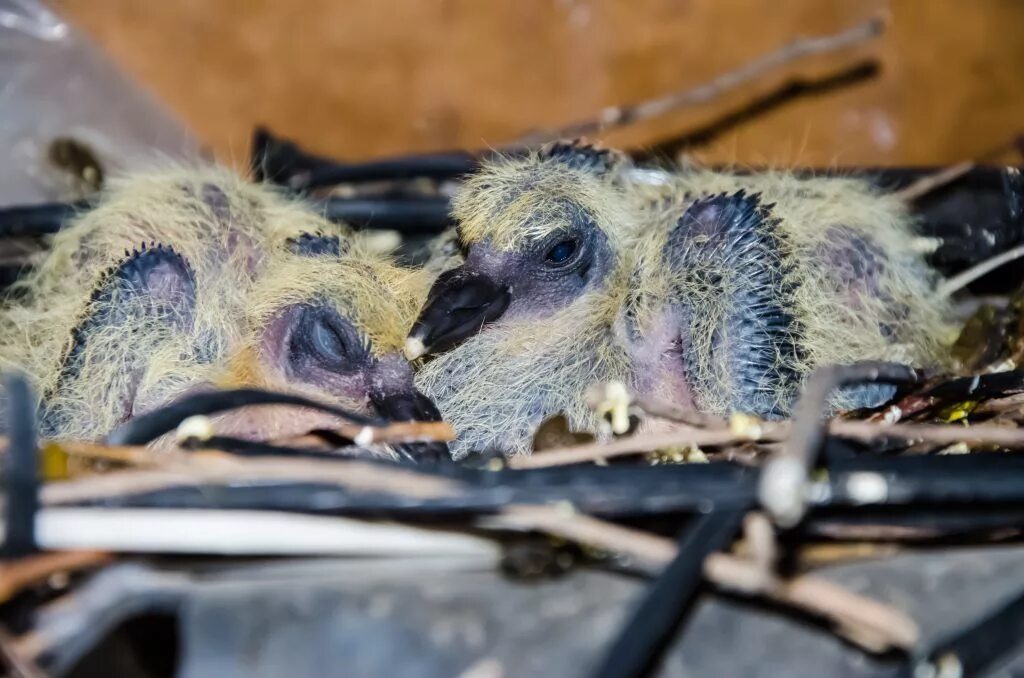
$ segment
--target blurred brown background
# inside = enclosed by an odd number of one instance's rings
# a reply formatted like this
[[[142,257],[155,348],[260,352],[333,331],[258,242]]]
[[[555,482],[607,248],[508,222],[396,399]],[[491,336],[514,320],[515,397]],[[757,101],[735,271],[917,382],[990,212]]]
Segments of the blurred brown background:
[[[156,92],[225,161],[244,163],[253,126],[260,123],[321,153],[352,159],[407,152],[502,144],[536,127],[553,127],[595,114],[604,106],[634,102],[695,85],[802,35],[830,34],[882,11],[889,21],[882,38],[829,57],[803,61],[709,105],[683,110],[607,136],[611,143],[641,148],[710,127],[692,150],[702,160],[751,164],[848,165],[949,163],[978,156],[1024,131],[1024,3],[1019,0],[525,0],[394,0],[389,2],[366,0],[178,0],[170,3],[127,0],[53,0],[53,6],[78,24],[126,69]],[[795,79],[813,85],[803,95],[776,102],[778,90]],[[865,60],[878,61],[878,75],[865,78]]]

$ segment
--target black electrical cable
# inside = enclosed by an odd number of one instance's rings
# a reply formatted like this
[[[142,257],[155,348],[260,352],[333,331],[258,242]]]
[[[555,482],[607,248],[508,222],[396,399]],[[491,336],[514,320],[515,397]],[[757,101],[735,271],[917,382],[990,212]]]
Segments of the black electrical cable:
[[[5,471],[6,501],[4,520],[5,530],[3,548],[3,555],[7,558],[24,556],[36,551],[35,521],[39,506],[39,463],[36,430],[37,423],[34,394],[26,379],[20,375],[10,374],[4,380],[7,402],[8,451]]]
[[[693,607],[703,579],[703,566],[707,556],[728,546],[739,530],[746,510],[741,507],[712,511],[694,518],[694,523],[685,530],[680,540],[677,555],[648,589],[639,605],[630,616],[593,675],[597,678],[639,678],[653,674],[660,664],[662,658],[686,620]]]
[[[921,394],[922,398],[934,397],[942,400],[944,404],[952,400],[970,399],[975,400],[984,400],[997,397],[1006,397],[1024,392],[1024,370],[1012,370],[1002,372],[964,377],[949,380],[935,386]]]
[[[1019,646],[1024,634],[1024,590],[1019,590],[1009,597],[991,613],[944,638],[924,653],[916,654],[902,667],[901,675],[909,678],[922,675],[947,675],[944,671],[933,669],[946,665],[956,665],[955,673],[951,671],[948,675],[971,676],[981,675]],[[929,666],[934,667],[931,672],[921,671]]]
[[[492,513],[509,504],[548,504],[561,501],[570,502],[580,512],[607,519],[669,519],[676,525],[684,515],[697,513],[710,503],[720,507],[749,506],[753,501],[757,474],[750,468],[724,463],[665,467],[544,469],[525,471],[483,471],[452,465],[416,466],[416,472],[451,479],[459,491],[444,497],[419,499],[382,493],[363,492],[355,495],[336,484],[318,483],[316,492],[294,489],[310,483],[283,482],[263,483],[257,488],[244,488],[233,482],[205,484],[216,491],[191,495],[185,480],[182,487],[170,487],[156,492],[142,491],[101,500],[108,506],[176,506],[192,508],[245,508],[257,510],[272,506],[298,512],[359,512],[372,508],[392,516],[416,517],[427,516],[439,510],[456,510],[476,515]],[[370,458],[369,462],[393,465],[389,462]]]
[[[790,433],[782,450],[767,460],[761,478],[759,492],[760,502],[778,525],[788,528],[795,526],[805,514],[807,504],[804,488],[811,470],[818,466],[819,455],[828,437],[826,416],[836,390],[843,387],[871,383],[885,383],[899,385],[918,383],[922,378],[915,370],[906,365],[876,361],[864,361],[847,365],[830,365],[819,368],[810,376],[794,408]]]
[[[250,158],[251,169],[254,180],[258,182],[269,181],[282,185],[287,185],[292,176],[323,166],[329,166],[334,164],[333,160],[306,152],[293,142],[276,136],[266,128],[258,126],[254,129]]]
[[[438,233],[452,225],[449,200],[444,196],[404,197],[365,198],[330,197],[320,203],[325,218],[335,221],[344,221],[361,228],[393,229],[409,233]],[[89,207],[89,203],[46,203],[37,205],[0,208],[0,239],[7,238],[51,235],[60,231],[76,214]]]
[[[89,202],[77,202],[73,203],[43,203],[35,205],[23,205],[0,208],[0,238],[7,238],[51,235],[57,233],[74,215],[90,206]]]
[[[474,171],[479,165],[479,155],[463,150],[390,157],[355,163],[345,163],[308,152],[292,141],[276,136],[265,128],[257,127],[253,137],[251,159],[254,177],[258,181],[268,180],[301,192],[337,185],[422,178],[433,179],[451,179]]]
[[[380,418],[367,416],[296,395],[253,389],[235,389],[194,394],[132,419],[107,436],[108,445],[144,445],[173,430],[186,418],[198,415],[208,415],[252,405],[289,405],[308,408],[331,414],[345,420],[362,425],[383,426],[390,422]]]
[[[330,197],[323,202],[324,216],[331,221],[343,221],[360,228],[392,229],[405,233],[439,233],[453,224],[450,214],[450,201],[445,197],[393,197],[371,198]]]
[[[866,456],[828,466],[830,488],[825,498],[817,505],[840,506],[858,506],[866,503],[890,506],[903,505],[935,505],[1012,504],[1024,503],[1024,457],[1010,453],[979,453],[956,455],[881,458]],[[879,497],[866,499],[861,489],[865,480],[875,483],[879,490]]]
[[[479,167],[479,159],[469,152],[444,152],[440,153],[393,157],[360,163],[324,165],[299,173],[293,173],[287,184],[295,190],[304,191],[337,185],[392,180],[404,180],[420,178],[433,179],[451,179],[471,173]]]

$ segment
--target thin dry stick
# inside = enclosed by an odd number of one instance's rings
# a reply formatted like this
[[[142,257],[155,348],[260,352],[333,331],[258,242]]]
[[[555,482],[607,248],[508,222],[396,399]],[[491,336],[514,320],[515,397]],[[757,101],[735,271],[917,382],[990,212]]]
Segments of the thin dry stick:
[[[956,180],[971,171],[976,165],[971,161],[964,161],[918,179],[904,188],[894,192],[894,196],[906,202],[912,202],[923,196]]]
[[[571,508],[561,509],[556,506],[540,506],[512,505],[505,507],[499,517],[486,521],[490,524],[536,530],[631,557],[640,565],[652,571],[660,569],[675,556],[676,546],[672,540],[575,512]]]
[[[514,469],[541,468],[593,461],[619,456],[647,453],[668,447],[683,445],[724,445],[750,442],[781,441],[788,436],[790,422],[763,422],[760,437],[753,438],[718,429],[706,430],[691,427],[666,433],[635,435],[608,443],[593,443],[556,449],[530,456],[512,457],[507,464]],[[938,443],[992,444],[1013,447],[1024,445],[1024,429],[1014,427],[982,424],[971,426],[962,426],[954,424],[887,424],[878,422],[832,420],[827,428],[831,434],[867,441],[889,438],[898,438]]]
[[[704,572],[709,581],[722,588],[751,595],[760,595],[833,621],[850,640],[872,651],[880,651],[890,647],[910,648],[917,642],[918,630],[915,622],[897,609],[851,592],[817,577],[806,575],[787,580],[778,579],[770,570],[754,562],[715,552],[705,560]],[[533,529],[629,557],[652,572],[661,570],[676,556],[678,549],[672,540],[582,514],[549,506],[509,506],[498,516],[487,521],[488,525],[506,525],[526,529]]]
[[[1021,137],[1019,136],[1002,143],[978,156],[975,161],[964,161],[921,178],[904,188],[892,193],[906,202],[912,202],[933,191],[955,181],[969,172],[983,162],[993,159],[1010,150],[1021,147]]]
[[[59,551],[40,554],[0,564],[0,602],[7,601],[26,586],[43,581],[55,573],[84,569],[103,564],[111,560],[112,556],[108,553],[96,551]]]
[[[52,449],[65,454],[70,457],[75,457],[116,462],[142,467],[163,466],[183,458],[183,453],[176,450],[156,450],[140,446],[114,446],[86,441],[45,441],[42,447]]]
[[[1006,426],[980,424],[973,426],[962,426],[954,424],[896,424],[888,425],[858,421],[832,421],[829,426],[829,431],[833,434],[865,441],[870,441],[885,438],[897,438],[935,443],[993,444],[1013,447],[1024,445],[1024,429]]]
[[[752,438],[739,436],[727,429],[716,429],[708,430],[692,427],[682,428],[667,433],[639,434],[606,443],[592,443],[576,446],[555,449],[534,455],[513,457],[508,460],[508,464],[511,468],[522,469],[558,466],[626,455],[651,452],[660,449],[683,445],[699,446],[704,445],[721,445],[748,441]],[[778,440],[777,436],[784,428],[773,425],[764,429],[761,436],[756,440]]]
[[[713,553],[705,561],[704,572],[709,581],[721,588],[747,594],[762,595],[773,600],[833,621],[846,638],[872,651],[879,652],[894,647],[908,649],[915,646],[920,636],[919,628],[914,620],[898,609],[852,592],[821,578],[810,575],[797,576],[791,579],[780,579],[753,562],[721,553]]]
[[[455,439],[454,429],[446,422],[400,422],[378,427],[351,425],[342,425],[332,431],[342,437],[350,439],[361,445],[388,443],[432,442],[448,442]],[[315,434],[304,434],[304,435],[270,441],[271,444],[297,446],[323,444],[324,440]]]
[[[166,466],[171,463],[181,462],[187,457],[199,452],[217,453],[217,450],[201,448],[185,453],[178,450],[156,450],[142,446],[115,446],[85,441],[43,441],[43,447],[49,446],[70,456],[105,460],[139,466]],[[365,445],[388,443],[423,442],[447,442],[455,439],[454,431],[449,424],[442,422],[401,422],[381,427],[366,427],[354,426],[350,429],[338,429],[334,431],[343,437],[361,438],[358,444]],[[325,440],[314,434],[304,434],[299,436],[269,441],[271,445],[297,447],[323,445]],[[6,438],[0,436],[0,448],[6,447]],[[327,451],[335,449],[328,446]]]
[[[379,492],[421,499],[449,497],[459,494],[461,484],[457,481],[398,467],[357,460],[306,459],[282,457],[239,458],[217,452],[197,452],[183,457],[183,462],[164,465],[153,470],[129,470],[84,477],[75,480],[46,484],[42,490],[42,502],[50,505],[90,499],[115,497],[172,487],[207,483],[280,480],[332,484],[351,490],[367,492]]]
[[[650,416],[692,426],[708,429],[724,429],[730,425],[727,419],[685,408],[663,399],[648,395],[636,393],[630,393],[633,403]]]
[[[603,109],[597,118],[577,122],[555,130],[533,130],[515,141],[512,145],[524,146],[537,144],[552,140],[589,135],[659,116],[675,110],[707,103],[741,86],[754,81],[772,71],[789,65],[805,57],[834,53],[861,44],[879,36],[884,32],[885,24],[881,18],[876,17],[835,34],[794,40],[776,51],[762,56],[735,69],[720,75],[704,84],[633,105],[614,106]]]
[[[14,639],[5,629],[0,628],[0,653],[3,657],[12,677],[17,678],[46,678],[46,674],[29,658],[25,656],[25,652],[21,649],[18,640]]]
[[[950,278],[936,288],[936,292],[939,296],[947,297],[994,270],[1006,264],[1024,256],[1024,245],[1019,245],[978,264]]]

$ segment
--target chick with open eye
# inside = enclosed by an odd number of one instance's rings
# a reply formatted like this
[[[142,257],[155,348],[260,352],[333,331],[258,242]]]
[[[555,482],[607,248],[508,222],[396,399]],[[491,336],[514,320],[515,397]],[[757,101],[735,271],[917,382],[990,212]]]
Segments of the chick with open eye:
[[[438,277],[407,341],[406,355],[439,354],[421,368],[417,381],[460,435],[453,454],[489,449],[511,454],[528,453],[533,430],[547,416],[563,412],[575,428],[598,430],[583,394],[591,383],[620,379],[638,391],[711,413],[740,411],[766,417],[785,417],[805,376],[818,365],[876,358],[929,366],[945,361],[947,305],[931,291],[936,277],[913,247],[911,220],[901,202],[853,179],[798,178],[781,172],[744,176],[693,169],[651,177],[634,169],[618,154],[575,143],[557,143],[528,157],[493,161],[465,182],[453,205],[466,260]],[[836,409],[872,405],[892,394],[882,387],[847,389],[835,399]]]
[[[425,273],[397,267],[390,259],[367,250],[358,238],[273,190],[246,182],[224,169],[207,168],[158,172],[116,182],[99,204],[54,238],[53,247],[0,308],[0,367],[25,370],[42,396],[44,434],[55,437],[88,439],[106,434],[126,420],[194,391],[217,387],[260,386],[305,393],[343,407],[396,420],[437,419],[436,409],[414,387],[410,367],[399,350],[429,283]],[[218,431],[256,439],[303,433],[323,416],[264,408],[220,417]]]

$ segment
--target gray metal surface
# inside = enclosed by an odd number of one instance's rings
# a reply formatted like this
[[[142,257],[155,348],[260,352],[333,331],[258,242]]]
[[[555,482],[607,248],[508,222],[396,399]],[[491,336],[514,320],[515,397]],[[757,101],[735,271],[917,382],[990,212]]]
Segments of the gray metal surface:
[[[246,565],[225,564],[164,571],[132,565],[116,567],[96,576],[69,602],[40,617],[37,633],[50,641],[49,669],[66,671],[105,633],[136,613],[156,610],[178,615],[181,641],[180,677],[425,676],[585,676],[590,672],[644,590],[645,581],[607,572],[578,570],[558,579],[514,582],[494,571],[481,571],[470,561],[445,562],[310,559]],[[744,601],[708,596],[700,603],[681,641],[671,650],[661,676],[894,676],[896,665],[866,655],[810,622]],[[992,547],[906,553],[890,559],[825,568],[818,573],[852,590],[886,601],[910,613],[921,625],[924,646],[992,610],[1024,585],[1024,547]],[[1015,675],[1005,665],[999,675]]]

